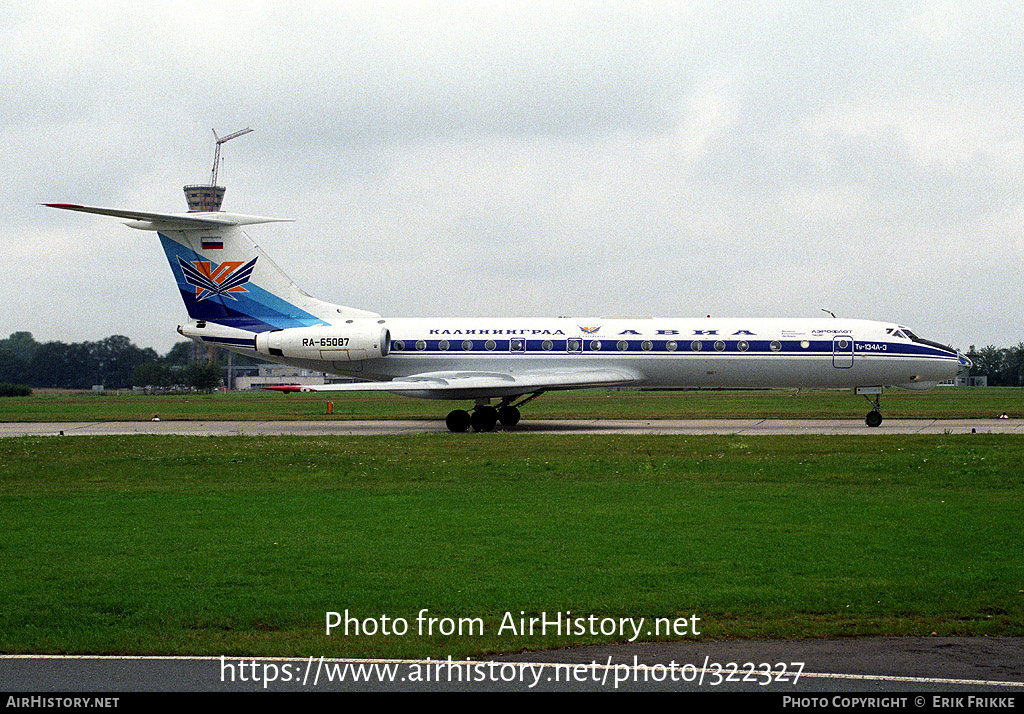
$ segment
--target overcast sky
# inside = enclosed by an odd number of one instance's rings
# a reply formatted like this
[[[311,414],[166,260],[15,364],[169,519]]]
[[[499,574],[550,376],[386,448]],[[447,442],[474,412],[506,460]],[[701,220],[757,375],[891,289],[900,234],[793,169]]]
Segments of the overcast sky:
[[[250,227],[247,232],[307,291],[324,299],[393,316],[821,316],[824,307],[840,316],[897,321],[928,337],[959,346],[1014,345],[1024,339],[1021,298],[1024,263],[1024,2],[965,2],[479,2],[58,2],[7,0],[0,18],[0,206],[0,337],[27,329],[39,340],[84,341],[119,334],[164,353],[178,338],[173,329],[186,316],[155,234],[128,229],[113,219],[54,211],[39,203],[67,202],[155,211],[184,211],[183,184],[209,181],[216,129],[222,135],[249,126],[256,132],[225,144],[219,182],[228,187],[224,210],[292,218],[297,222]]]

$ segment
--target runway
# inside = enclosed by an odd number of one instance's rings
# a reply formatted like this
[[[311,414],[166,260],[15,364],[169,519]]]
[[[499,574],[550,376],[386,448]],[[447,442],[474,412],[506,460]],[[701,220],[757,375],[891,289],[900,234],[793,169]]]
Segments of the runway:
[[[666,434],[689,435],[827,435],[850,436],[897,434],[1024,434],[1024,419],[892,419],[875,428],[868,428],[861,419],[727,419],[723,420],[525,420],[513,428],[500,427],[495,431],[519,434]],[[321,421],[148,421],[126,422],[0,422],[0,437],[129,435],[134,434],[206,436],[373,436],[407,434],[449,434],[442,420],[366,420],[356,421],[325,420]],[[467,434],[450,434],[451,438],[477,438],[485,435]]]
[[[489,657],[481,660],[354,660],[317,657],[299,658],[124,656],[0,655],[0,679],[11,692],[110,692],[521,691],[732,691],[796,694],[818,692],[919,694],[923,692],[1000,693],[1014,706],[1024,692],[1024,658],[1021,638],[892,637],[831,640],[695,642],[596,646]]]

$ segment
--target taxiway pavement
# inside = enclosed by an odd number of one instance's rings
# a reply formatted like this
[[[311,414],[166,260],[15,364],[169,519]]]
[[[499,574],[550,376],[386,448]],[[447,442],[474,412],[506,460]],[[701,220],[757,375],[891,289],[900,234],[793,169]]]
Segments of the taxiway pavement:
[[[1003,433],[1024,434],[1024,419],[892,419],[875,428],[868,428],[861,419],[726,419],[722,420],[527,420],[512,428],[500,427],[496,430],[522,434],[673,434],[696,435],[838,435]],[[363,420],[357,421],[323,420],[319,421],[143,421],[121,422],[0,422],[0,437],[39,436],[72,436],[158,434],[205,436],[259,436],[282,435],[307,436],[357,436],[438,433],[448,433],[443,421],[419,420]],[[455,438],[468,435],[451,435]]]
[[[892,693],[908,697],[902,708],[927,706],[933,699],[921,693],[949,692],[1010,695],[1001,706],[1014,706],[1024,693],[1024,640],[1017,638],[892,637],[831,640],[695,642],[596,646],[498,656],[481,660],[355,660],[310,658],[194,657],[0,655],[0,681],[6,690],[26,693],[39,692],[450,691],[738,691],[783,694],[838,692]]]

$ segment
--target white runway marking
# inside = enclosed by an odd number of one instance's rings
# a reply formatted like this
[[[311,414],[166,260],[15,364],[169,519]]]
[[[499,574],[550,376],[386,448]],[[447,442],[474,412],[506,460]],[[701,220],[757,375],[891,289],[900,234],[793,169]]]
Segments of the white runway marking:
[[[0,654],[0,660],[74,660],[159,662],[164,661],[235,663],[244,662],[268,662],[321,663],[363,665],[388,665],[432,667],[472,667],[493,662],[498,666],[534,670],[548,670],[630,671],[636,674],[642,674],[656,668],[669,666],[661,664],[635,664],[609,662],[569,663],[484,660],[402,659],[262,657],[238,656],[188,656],[132,655],[114,656],[34,654]],[[935,677],[809,672],[799,673],[798,680],[809,679],[857,681],[871,681],[886,683],[1019,688],[1024,689],[1024,682]],[[720,668],[690,665],[693,672],[708,676],[718,676],[724,673]],[[684,664],[676,664],[677,669],[683,668]],[[747,684],[757,684],[753,680]]]

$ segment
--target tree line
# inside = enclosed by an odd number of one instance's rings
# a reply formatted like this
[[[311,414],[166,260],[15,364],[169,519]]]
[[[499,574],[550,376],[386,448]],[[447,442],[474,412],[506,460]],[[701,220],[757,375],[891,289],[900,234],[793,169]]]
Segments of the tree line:
[[[989,386],[1024,386],[1024,343],[1019,343],[1016,347],[1003,348],[988,346],[978,350],[972,345],[966,355],[972,360],[971,376],[985,376]]]
[[[0,339],[0,384],[21,385],[37,388],[89,389],[100,384],[105,389],[123,389],[135,387],[182,388],[209,390],[219,387],[222,382],[222,366],[218,360],[197,359],[194,355],[194,345],[191,341],[177,343],[166,355],[159,355],[154,349],[135,346],[128,337],[116,335],[94,342],[67,343],[56,341],[41,343],[36,341],[30,332],[15,332],[5,339]]]
[[[0,341],[0,384],[23,385],[39,388],[89,389],[100,384],[106,389],[121,389],[138,387],[215,389],[221,385],[224,352],[220,352],[214,361],[196,357],[194,343],[190,341],[179,342],[164,355],[159,355],[154,349],[135,346],[128,337],[116,335],[94,342],[66,343],[56,341],[40,343],[35,340],[30,332],[16,332]],[[977,349],[972,345],[967,355],[973,362],[970,376],[986,376],[990,386],[1024,386],[1024,342],[1014,347],[1004,348],[992,346]],[[235,355],[234,364],[252,364],[258,361]]]

